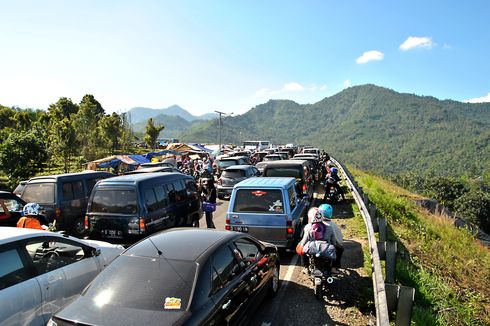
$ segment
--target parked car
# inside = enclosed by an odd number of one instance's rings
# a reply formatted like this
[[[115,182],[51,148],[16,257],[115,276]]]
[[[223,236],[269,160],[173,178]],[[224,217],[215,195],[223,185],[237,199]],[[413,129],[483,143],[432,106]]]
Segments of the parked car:
[[[320,150],[317,148],[304,148],[302,152],[304,154],[313,154],[317,156],[318,158],[320,155]]]
[[[15,228],[17,222],[22,215],[23,206],[27,203],[14,194],[9,192],[0,191],[0,226],[14,226]]]
[[[173,229],[150,236],[129,248],[101,273],[94,280],[80,296],[53,316],[51,325],[235,325],[239,324],[247,325],[255,310],[267,296],[274,296],[279,288],[279,271],[280,265],[276,246],[258,241],[249,235],[235,232],[190,228],[185,229]]]
[[[52,314],[80,294],[99,272],[105,268],[112,260],[124,250],[123,246],[118,246],[102,242],[78,239],[62,234],[31,229],[4,227],[0,227],[0,324],[5,325],[45,325],[50,319]]]
[[[321,174],[321,170],[319,165],[319,161],[316,157],[312,156],[301,156],[297,157],[296,155],[291,159],[294,160],[301,160],[308,161],[310,164],[310,169],[315,181],[318,181],[324,177]]]
[[[271,154],[264,156],[263,161],[264,162],[269,162],[281,160],[285,159],[283,157],[283,156],[276,154]]]
[[[239,150],[229,153],[230,158],[231,157],[239,157],[243,156],[250,157],[250,151],[246,150]]]
[[[302,160],[281,160],[283,161],[272,162],[268,163],[264,169],[262,176],[265,177],[293,177],[296,179],[297,183],[298,192],[302,197],[306,197],[307,200],[312,200],[313,198],[314,188],[312,172],[311,173],[309,162]]]
[[[170,166],[164,166],[148,167],[142,168],[125,173],[125,175],[138,174],[145,173],[164,172],[170,172],[181,173],[181,171],[172,165]]]
[[[290,158],[291,157],[292,157],[289,152],[290,151],[286,151],[282,150],[284,151],[279,151],[274,154],[280,155],[283,159],[284,160],[286,160]]]
[[[226,196],[230,196],[232,192],[234,185],[241,181],[251,177],[257,177],[261,175],[261,174],[257,168],[251,165],[238,165],[234,166],[231,166],[225,169],[218,180],[217,193],[218,198],[222,199]]]
[[[172,227],[185,226],[199,226],[199,220],[202,216],[201,203],[197,190],[197,186],[193,177],[180,173],[160,173],[143,173],[116,177],[100,181],[95,186],[88,203],[85,225],[88,235],[92,238],[110,239],[117,241],[131,241],[136,240],[158,231]]]
[[[298,195],[295,178],[250,178],[235,185],[230,199],[230,203],[226,214],[225,227],[228,230],[247,233],[262,241],[268,242],[282,248],[293,248],[299,240],[303,223],[307,222],[307,211],[309,204],[307,199]]]
[[[255,165],[255,166],[259,171],[262,175],[264,169],[267,164],[267,162],[260,162],[256,164]]]
[[[156,167],[174,167],[175,169],[175,165],[169,162],[152,162],[148,163],[144,163],[139,166],[139,169],[153,168]]]
[[[217,167],[217,171],[218,175],[222,173],[224,169],[225,169],[230,166],[237,165],[246,165],[250,164],[250,161],[248,157],[244,156],[235,156],[233,157],[223,157],[216,160],[215,163]]]
[[[84,171],[84,172],[44,176],[36,177],[29,180],[21,194],[21,198],[26,202],[35,202],[41,205],[43,209],[42,212],[46,217],[50,223],[56,220],[56,226],[58,230],[63,230],[80,237],[84,234],[84,218],[87,206],[87,202],[93,188],[97,181],[108,178],[113,177],[112,173],[96,171]]]
[[[21,194],[24,188],[28,181],[29,180],[22,180],[24,181],[20,181],[18,185],[16,187],[12,193],[20,197]]]
[[[267,151],[261,151],[257,152],[252,156],[256,157],[256,162],[261,162],[265,156],[269,154],[269,152]]]

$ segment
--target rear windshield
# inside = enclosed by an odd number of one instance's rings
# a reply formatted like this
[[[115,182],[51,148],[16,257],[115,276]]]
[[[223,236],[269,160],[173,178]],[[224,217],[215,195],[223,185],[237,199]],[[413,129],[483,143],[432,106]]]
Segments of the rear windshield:
[[[241,189],[236,192],[233,212],[247,212],[251,213],[255,212],[260,213],[284,213],[284,209],[282,192],[280,190],[258,189]]]
[[[82,295],[86,298],[102,304],[106,301],[108,305],[127,308],[156,311],[172,310],[183,311],[187,309],[197,268],[197,264],[191,261],[169,260],[158,258],[127,256],[122,255],[117,258],[100,273]]]
[[[300,172],[302,168],[300,165],[298,168],[292,167],[280,167],[266,168],[264,172],[264,176],[269,177],[293,177],[299,179],[301,179],[301,172]]]
[[[238,178],[245,177],[245,171],[243,170],[227,170],[223,172],[222,176],[228,178]]]
[[[219,161],[218,163],[218,166],[221,168],[225,168],[230,166],[237,165],[237,161],[233,160],[227,160],[223,161]]]
[[[272,161],[281,160],[281,157],[279,156],[273,156],[271,157],[264,157],[264,159],[262,160],[267,161]]]
[[[34,183],[30,184],[27,184],[22,195],[22,199],[26,202],[33,202],[47,204],[51,204],[55,202],[54,194],[55,184],[53,183]]]
[[[136,193],[134,189],[102,189],[100,188],[95,191],[91,205],[91,212],[103,213],[126,214],[137,214],[137,200]]]

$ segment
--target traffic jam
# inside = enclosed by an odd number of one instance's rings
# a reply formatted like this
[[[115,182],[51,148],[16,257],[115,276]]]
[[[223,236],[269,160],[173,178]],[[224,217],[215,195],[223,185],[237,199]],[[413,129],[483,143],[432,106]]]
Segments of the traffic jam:
[[[118,163],[117,169],[101,161],[90,170],[74,173],[38,176],[22,182],[11,192],[0,191],[0,325],[300,325],[306,321],[314,325],[367,325],[375,322],[370,305],[363,296],[370,285],[369,276],[363,268],[363,241],[350,232],[349,222],[354,216],[349,190],[337,168],[325,151],[311,146],[279,145],[274,147],[265,141],[249,141],[239,147],[223,146],[217,156],[210,150],[200,152],[168,151],[154,157],[150,163],[131,165]]]

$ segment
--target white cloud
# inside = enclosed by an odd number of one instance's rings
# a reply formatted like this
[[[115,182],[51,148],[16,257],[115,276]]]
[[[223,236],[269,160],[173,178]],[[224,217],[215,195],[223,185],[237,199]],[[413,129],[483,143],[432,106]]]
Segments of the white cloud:
[[[477,98],[469,99],[463,102],[474,103],[483,103],[490,102],[490,93],[489,93],[485,96]]]
[[[325,84],[321,86],[320,89],[322,91],[326,90],[327,89],[327,85]]]
[[[300,84],[295,82],[289,82],[291,83],[287,83],[284,85],[282,90],[288,92],[304,91],[304,87]]]
[[[350,80],[348,79],[343,82],[343,87],[344,89],[350,87]]]
[[[359,64],[364,64],[370,61],[383,60],[384,56],[384,55],[382,52],[374,50],[370,51],[368,51],[363,53],[363,55],[356,59],[356,63]]]
[[[435,45],[430,37],[420,37],[410,36],[399,46],[400,50],[405,51],[420,47],[423,48],[430,48],[434,46]]]
[[[269,95],[270,93],[270,89],[266,88],[262,88],[262,89],[257,90],[255,94],[256,97],[265,97]]]

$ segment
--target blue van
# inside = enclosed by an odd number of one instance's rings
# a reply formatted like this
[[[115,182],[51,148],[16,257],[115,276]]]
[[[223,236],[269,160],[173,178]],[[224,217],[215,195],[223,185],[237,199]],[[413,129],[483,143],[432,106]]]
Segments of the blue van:
[[[193,177],[181,173],[161,172],[120,176],[103,180],[95,185],[88,203],[85,221],[85,227],[90,238],[113,239],[117,241],[136,240],[154,232],[173,227],[188,226],[199,226],[199,220],[202,216],[201,204],[196,184]]]
[[[247,179],[235,185],[231,196],[226,218],[226,229],[228,230],[248,233],[260,240],[271,243],[281,248],[294,248],[300,237],[303,222],[307,220],[308,200],[297,194],[296,179],[291,177],[272,177],[264,178],[260,177]]]

